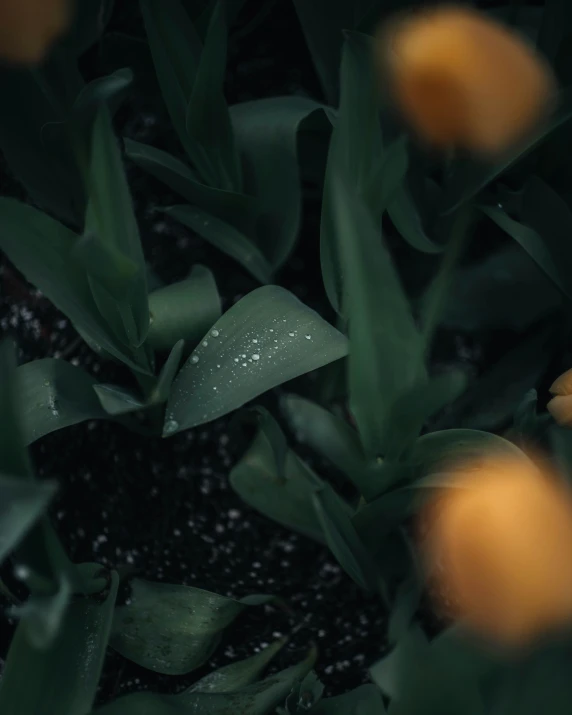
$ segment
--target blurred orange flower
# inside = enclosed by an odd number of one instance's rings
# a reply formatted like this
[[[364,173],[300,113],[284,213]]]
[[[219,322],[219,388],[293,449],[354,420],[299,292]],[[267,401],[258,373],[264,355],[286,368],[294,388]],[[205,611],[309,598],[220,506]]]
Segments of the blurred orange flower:
[[[572,426],[572,368],[561,375],[551,386],[550,391],[554,396],[552,400],[548,403],[547,407],[557,423],[563,426]]]
[[[378,39],[378,50],[395,101],[404,118],[422,139],[440,148],[455,146],[489,155],[498,154],[526,136],[553,106],[556,84],[550,68],[527,43],[513,32],[472,8],[448,5],[396,18],[382,29]]]
[[[0,58],[17,64],[32,65],[40,63],[44,58],[54,40],[62,34],[68,27],[72,18],[72,5],[71,0],[0,0]]]
[[[572,496],[557,476],[541,472],[532,461],[523,458],[491,456],[476,463],[460,465],[445,486],[437,490],[420,515],[429,527],[421,547],[428,576],[437,580],[436,593],[446,594],[450,601],[447,605],[449,614],[462,621],[482,636],[507,646],[522,646],[538,637],[572,622]]]

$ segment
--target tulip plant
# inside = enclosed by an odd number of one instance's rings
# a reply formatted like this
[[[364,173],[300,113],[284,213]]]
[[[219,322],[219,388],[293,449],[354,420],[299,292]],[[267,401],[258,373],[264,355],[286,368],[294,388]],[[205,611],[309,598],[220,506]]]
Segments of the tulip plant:
[[[26,199],[0,198],[0,248],[9,262],[66,317],[99,360],[118,365],[123,384],[104,382],[85,367],[51,356],[17,365],[15,348],[6,338],[0,348],[0,556],[26,593],[23,601],[0,579],[17,625],[0,678],[0,712],[9,715],[264,715],[337,714],[407,715],[571,712],[572,692],[568,676],[572,639],[572,392],[564,348],[572,333],[567,302],[572,298],[572,186],[568,169],[572,108],[567,44],[572,26],[572,12],[564,0],[548,0],[540,9],[517,2],[492,10],[450,5],[412,11],[367,0],[292,0],[320,82],[323,96],[260,99],[228,106],[224,95],[228,35],[243,10],[243,1],[139,0],[147,52],[178,149],[172,153],[118,134],[114,116],[128,93],[141,91],[130,67],[86,83],[80,61],[113,15],[113,0],[71,3],[0,2],[0,56],[26,67],[2,67],[0,83],[10,101],[0,117],[0,148]],[[112,648],[118,657],[165,676],[184,676],[207,664],[226,631],[243,611],[282,602],[280,592],[232,596],[140,578],[93,562],[73,563],[50,516],[58,482],[37,478],[27,448],[52,432],[92,420],[108,420],[146,440],[169,438],[233,413],[237,429],[252,414],[256,424],[229,473],[231,487],[252,509],[330,550],[344,571],[388,616],[387,643],[377,663],[368,663],[370,682],[346,693],[327,693],[314,668],[320,654],[311,642],[300,660],[263,675],[287,642],[280,637],[252,656],[204,674],[189,686],[100,698],[97,687]],[[190,259],[187,278],[165,285],[154,272],[134,207],[127,170],[159,179],[166,203],[155,208],[211,246],[259,285],[224,310],[223,275]],[[321,277],[329,309],[321,315],[279,284],[302,226],[306,168],[326,140],[329,152],[319,175],[321,226],[304,240],[319,242]],[[477,334],[523,333],[482,376],[438,362],[446,328]],[[441,619],[437,636],[427,628],[425,595]],[[281,386],[310,372],[315,379]],[[169,190],[185,202],[171,207]]]

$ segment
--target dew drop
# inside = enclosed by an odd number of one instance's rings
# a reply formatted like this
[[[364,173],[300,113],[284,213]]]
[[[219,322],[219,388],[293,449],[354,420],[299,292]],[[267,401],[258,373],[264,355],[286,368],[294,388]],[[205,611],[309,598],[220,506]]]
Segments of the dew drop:
[[[239,358],[234,358],[234,362],[237,363],[239,362]]]
[[[258,339],[254,339],[253,338],[252,343],[256,344],[258,343]]]
[[[220,332],[216,329],[212,329],[211,332],[212,337],[218,337],[220,334]]]
[[[252,360],[257,361],[260,359],[260,355],[256,353],[252,355]]]
[[[241,356],[243,359],[247,357],[246,354],[242,354]]]
[[[208,342],[209,341],[205,340],[202,343],[203,348],[208,346]]]
[[[51,381],[47,380],[43,382],[45,387],[49,387],[50,386],[50,382]]]
[[[247,367],[247,363],[245,362],[243,363],[242,364],[243,367]]]
[[[312,337],[311,334],[306,334],[305,337],[307,340],[311,340]]]
[[[177,421],[171,419],[166,422],[164,428],[164,432],[163,430],[164,435],[169,435],[174,433],[179,429],[179,425]]]
[[[193,355],[191,358],[191,362],[195,364],[199,362],[199,357],[197,355]]]
[[[293,332],[289,332],[289,336],[292,337],[296,336],[295,335],[295,333]]]
[[[273,333],[274,331],[274,329],[270,329],[269,332]]]
[[[213,386],[213,390],[216,391],[217,389],[217,387],[215,386]]]

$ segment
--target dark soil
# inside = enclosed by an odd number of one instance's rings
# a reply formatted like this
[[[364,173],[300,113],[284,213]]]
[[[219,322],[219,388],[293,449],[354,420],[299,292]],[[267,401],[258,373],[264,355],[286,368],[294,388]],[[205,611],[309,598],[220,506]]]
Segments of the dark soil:
[[[31,447],[38,475],[58,479],[62,488],[52,514],[60,536],[75,561],[96,561],[112,568],[131,567],[143,578],[195,586],[238,597],[253,593],[273,593],[285,600],[286,608],[271,606],[248,610],[227,631],[220,647],[204,671],[246,656],[283,634],[293,635],[276,668],[302,655],[312,642],[320,648],[317,671],[329,694],[339,694],[368,680],[368,668],[384,651],[386,616],[379,600],[366,598],[336,563],[328,550],[282,528],[247,507],[230,488],[227,474],[240,455],[229,440],[227,418],[167,440],[142,438],[112,423],[96,422],[80,425],[48,436]],[[319,96],[318,86],[290,0],[279,0],[262,27],[230,45],[227,95],[230,102],[296,92]],[[146,254],[156,274],[166,283],[184,277],[194,263],[202,263],[214,270],[226,308],[257,285],[238,265],[212,249],[186,229],[167,221],[154,209],[179,200],[142,172],[128,168]],[[3,335],[12,334],[17,340],[21,362],[50,356],[70,359],[107,382],[130,382],[130,375],[120,367],[103,363],[80,341],[67,320],[4,261],[1,277],[0,322]],[[308,203],[297,251],[276,280],[326,317],[331,317],[320,279],[318,248],[319,205]],[[171,692],[194,681],[203,671],[179,678],[161,676],[138,667],[110,650],[105,666],[100,695],[101,702],[119,693],[147,689]],[[117,128],[122,134],[172,150],[171,131],[151,86],[148,92],[137,92],[118,115]],[[437,359],[441,363],[464,361],[477,375],[498,350],[498,340],[480,341],[468,336],[446,336]],[[108,32],[142,33],[135,1],[121,0]],[[111,43],[107,35],[101,47],[91,51],[83,62],[88,78],[116,68],[104,51]],[[0,659],[5,656],[14,625],[1,630]],[[22,196],[4,172],[2,193]],[[249,0],[247,11],[257,2]]]

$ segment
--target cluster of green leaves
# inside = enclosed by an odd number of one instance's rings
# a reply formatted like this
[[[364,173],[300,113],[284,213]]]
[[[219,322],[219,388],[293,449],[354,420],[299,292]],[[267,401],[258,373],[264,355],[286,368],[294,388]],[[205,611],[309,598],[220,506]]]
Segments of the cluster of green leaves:
[[[187,674],[208,661],[227,626],[245,609],[272,602],[274,596],[254,595],[237,600],[193,588],[134,580],[129,604],[116,605],[119,575],[92,564],[71,564],[46,514],[57,484],[35,481],[25,446],[50,432],[89,419],[111,419],[142,433],[168,436],[218,418],[291,379],[327,364],[317,398],[282,393],[280,419],[257,407],[258,433],[229,478],[246,503],[277,522],[327,546],[351,578],[390,611],[390,654],[371,669],[373,684],[330,699],[312,669],[316,654],[261,680],[263,671],[285,644],[282,640],[250,658],[218,670],[176,696],[141,693],[123,696],[94,712],[143,715],[310,713],[317,715],[429,715],[433,713],[570,712],[572,696],[563,675],[570,644],[553,644],[515,665],[494,657],[453,627],[430,642],[415,621],[422,585],[406,524],[445,471],[460,458],[500,451],[528,459],[520,447],[534,439],[543,442],[568,476],[572,471],[571,437],[538,412],[533,388],[559,345],[546,318],[558,316],[560,332],[571,332],[561,316],[572,294],[570,248],[572,185],[563,148],[570,144],[571,93],[564,88],[557,112],[527,146],[493,166],[454,156],[444,168],[424,157],[380,110],[372,51],[372,31],[382,14],[399,6],[363,0],[293,0],[326,97],[325,104],[299,97],[264,99],[228,107],[224,99],[227,29],[243,1],[139,0],[155,74],[184,158],[127,139],[124,155],[189,202],[163,211],[233,258],[262,284],[223,314],[214,274],[195,264],[185,281],[161,286],[145,261],[119,146],[111,118],[134,77],[125,69],[84,85],[76,58],[95,41],[111,11],[111,0],[83,4],[71,35],[57,47],[47,65],[33,72],[2,71],[0,85],[13,100],[0,118],[0,145],[11,169],[37,208],[11,199],[0,199],[0,249],[71,321],[80,335],[101,357],[125,364],[136,378],[138,389],[100,383],[81,368],[52,358],[16,367],[12,348],[5,344],[0,355],[0,560],[10,556],[29,597],[13,611],[19,622],[0,684],[0,710],[19,715],[53,712],[63,715],[88,715],[92,710],[107,646],[143,667],[167,675]],[[269,284],[292,251],[302,216],[298,134],[310,127],[329,139],[320,233],[322,279],[338,323],[335,329],[286,290]],[[440,324],[454,327],[527,329],[526,338],[469,390],[463,371],[433,374],[429,351]],[[564,2],[549,0],[544,9],[505,7],[495,13],[519,24],[549,57],[561,78],[570,81],[565,29],[572,15]],[[418,296],[407,295],[386,239],[390,231],[402,238],[412,254],[439,266]],[[515,240],[475,265],[458,268],[458,256],[474,228],[494,225]],[[331,475],[345,480],[343,496],[290,446],[282,423],[331,466]],[[502,437],[488,431],[509,418],[514,426]],[[527,694],[516,694],[517,678],[526,675]],[[483,284],[492,288],[494,311],[483,297]],[[496,397],[507,381],[512,390]]]

